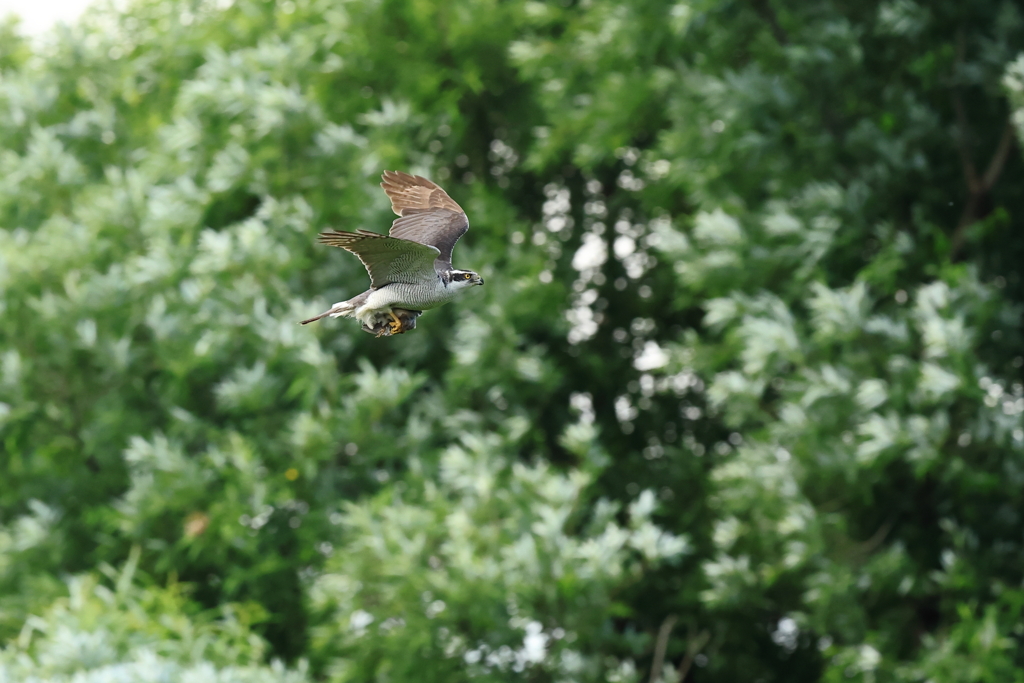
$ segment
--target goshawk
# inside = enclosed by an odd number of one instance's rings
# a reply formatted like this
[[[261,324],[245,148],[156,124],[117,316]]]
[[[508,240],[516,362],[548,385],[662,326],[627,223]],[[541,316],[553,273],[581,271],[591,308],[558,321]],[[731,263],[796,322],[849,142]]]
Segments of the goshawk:
[[[468,219],[463,209],[438,186],[425,178],[396,171],[384,171],[382,186],[391,201],[393,211],[398,215],[387,236],[361,229],[354,232],[332,230],[319,235],[319,243],[343,248],[357,255],[372,279],[370,289],[346,301],[336,303],[326,312],[301,322],[307,324],[325,317],[354,317],[361,322],[364,330],[382,336],[402,333],[415,327],[417,318],[423,311],[445,304],[470,287],[483,284],[483,279],[473,271],[453,269],[451,262],[453,248],[458,240],[468,229]]]

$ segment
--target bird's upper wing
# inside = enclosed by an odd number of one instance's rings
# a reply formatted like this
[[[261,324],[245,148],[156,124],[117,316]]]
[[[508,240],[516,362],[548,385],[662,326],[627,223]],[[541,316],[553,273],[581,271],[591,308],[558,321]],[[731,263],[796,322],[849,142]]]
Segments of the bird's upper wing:
[[[389,234],[393,237],[408,240],[435,247],[440,253],[435,262],[435,268],[439,271],[451,269],[452,250],[460,237],[469,230],[468,218],[462,208],[438,186],[425,178],[396,171],[385,171],[381,185],[391,201],[393,211],[400,216],[393,224]]]
[[[444,209],[458,213],[465,213],[459,205],[446,194],[444,190],[432,182],[420,176],[411,175],[398,171],[385,171],[382,176],[383,181],[381,185],[391,201],[393,211],[400,216],[405,215],[405,209]]]
[[[363,230],[355,232],[335,231],[321,233],[318,239],[319,243],[343,248],[357,255],[370,275],[372,287],[377,288],[394,283],[412,283],[431,281],[437,278],[433,262],[438,258],[439,250],[434,246]]]

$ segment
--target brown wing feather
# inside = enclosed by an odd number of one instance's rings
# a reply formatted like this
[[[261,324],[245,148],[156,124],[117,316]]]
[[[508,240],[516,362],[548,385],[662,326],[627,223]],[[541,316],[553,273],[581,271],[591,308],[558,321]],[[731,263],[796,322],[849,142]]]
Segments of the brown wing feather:
[[[444,190],[434,183],[420,176],[412,175],[398,171],[384,171],[381,186],[385,191],[391,201],[393,212],[402,217],[408,209],[416,210],[440,208],[459,213],[465,213],[459,205],[446,194]]]
[[[435,263],[435,268],[438,272],[451,270],[452,251],[459,238],[468,231],[468,220],[465,214],[444,209],[406,209],[404,214],[395,220],[389,233],[391,237],[407,240],[434,247],[440,252]]]

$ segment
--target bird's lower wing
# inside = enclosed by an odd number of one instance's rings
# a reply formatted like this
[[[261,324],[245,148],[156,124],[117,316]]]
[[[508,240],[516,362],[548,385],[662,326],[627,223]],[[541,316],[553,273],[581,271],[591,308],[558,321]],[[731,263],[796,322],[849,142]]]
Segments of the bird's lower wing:
[[[369,273],[372,287],[377,288],[397,282],[412,283],[426,281],[431,281],[437,277],[434,266],[434,261],[441,253],[436,247],[367,231],[361,230],[356,232],[336,231],[321,233],[318,239],[320,243],[345,249],[357,255]]]

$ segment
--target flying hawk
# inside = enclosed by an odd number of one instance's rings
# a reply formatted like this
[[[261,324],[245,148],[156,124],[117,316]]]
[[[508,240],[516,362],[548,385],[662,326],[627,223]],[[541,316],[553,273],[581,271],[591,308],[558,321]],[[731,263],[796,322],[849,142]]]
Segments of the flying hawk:
[[[362,323],[364,330],[382,336],[402,333],[415,327],[416,319],[423,311],[445,304],[470,287],[484,284],[483,279],[473,271],[453,269],[451,263],[452,251],[459,238],[468,231],[468,219],[461,207],[438,186],[425,178],[396,171],[384,171],[381,185],[391,201],[393,211],[398,215],[387,236],[361,229],[353,232],[335,230],[319,234],[318,242],[343,248],[359,256],[371,279],[370,289],[346,301],[336,303],[327,311],[300,323],[307,324],[325,317],[354,317]]]

